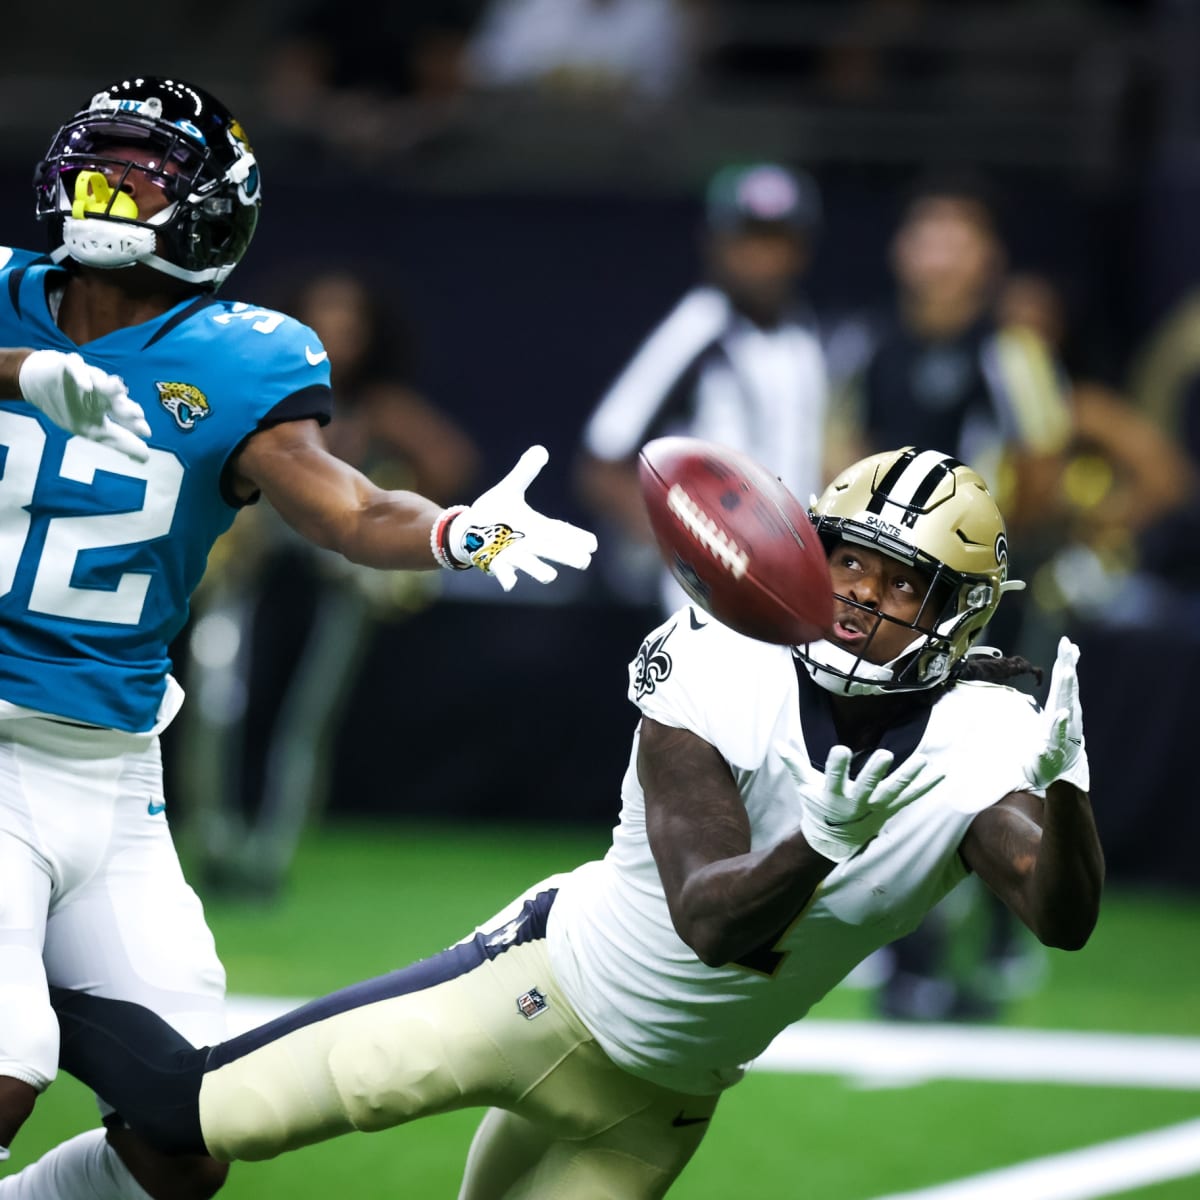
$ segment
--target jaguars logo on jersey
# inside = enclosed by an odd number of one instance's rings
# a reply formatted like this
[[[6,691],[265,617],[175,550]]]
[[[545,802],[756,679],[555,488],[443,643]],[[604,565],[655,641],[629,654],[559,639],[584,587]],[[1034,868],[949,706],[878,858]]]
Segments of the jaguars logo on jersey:
[[[205,394],[193,385],[181,382],[156,381],[155,385],[159,394],[160,403],[173,417],[180,428],[184,430],[190,430],[201,420],[210,414],[211,409]]]

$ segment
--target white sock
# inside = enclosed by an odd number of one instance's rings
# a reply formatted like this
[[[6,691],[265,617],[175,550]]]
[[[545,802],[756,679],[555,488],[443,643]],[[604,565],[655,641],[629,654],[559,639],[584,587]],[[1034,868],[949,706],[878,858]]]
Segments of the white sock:
[[[139,1200],[153,1200],[136,1181],[108,1142],[103,1129],[95,1129],[79,1135],[57,1146],[18,1173],[0,1179],[0,1200]]]

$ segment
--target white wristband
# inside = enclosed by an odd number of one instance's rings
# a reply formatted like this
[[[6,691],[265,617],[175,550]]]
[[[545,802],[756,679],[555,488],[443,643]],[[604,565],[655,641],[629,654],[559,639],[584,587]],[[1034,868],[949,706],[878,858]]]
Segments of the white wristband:
[[[457,570],[469,569],[470,563],[461,563],[454,556],[448,543],[450,528],[455,517],[466,511],[467,505],[456,505],[445,509],[430,528],[430,547],[434,559],[443,568]]]

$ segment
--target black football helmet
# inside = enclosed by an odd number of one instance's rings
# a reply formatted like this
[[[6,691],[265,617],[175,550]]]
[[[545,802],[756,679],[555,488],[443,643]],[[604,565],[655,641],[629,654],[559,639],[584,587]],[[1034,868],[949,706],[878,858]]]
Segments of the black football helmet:
[[[215,291],[239,262],[253,237],[261,202],[261,184],[257,162],[242,127],[224,105],[202,89],[181,81],[151,77],[131,77],[98,92],[56,135],[34,174],[37,218],[48,221],[51,256],[57,261],[69,258],[88,266],[116,269],[142,263],[173,277]],[[170,201],[166,208],[143,221],[121,185],[131,172],[143,172],[165,191]],[[136,147],[153,153],[149,165],[121,158],[120,147]]]

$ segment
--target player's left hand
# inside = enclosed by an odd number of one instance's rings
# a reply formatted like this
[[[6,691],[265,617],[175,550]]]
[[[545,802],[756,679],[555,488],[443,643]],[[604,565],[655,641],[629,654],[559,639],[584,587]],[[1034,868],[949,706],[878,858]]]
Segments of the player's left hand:
[[[548,518],[532,509],[525,501],[524,493],[548,460],[548,451],[540,445],[527,450],[506,477],[453,518],[448,531],[447,548],[459,565],[474,566],[494,576],[506,592],[517,583],[517,571],[521,571],[546,584],[556,578],[558,571],[545,560],[586,570],[597,545],[594,534],[564,521]]]
[[[129,395],[123,380],[88,364],[78,353],[67,353],[51,350],[35,350],[26,357],[19,368],[18,381],[22,397],[67,431],[113,448],[138,462],[147,462],[150,453],[144,441],[152,433],[141,408]]]
[[[1090,773],[1082,726],[1082,715],[1076,666],[1079,656],[1079,648],[1065,636],[1060,639],[1056,661],[1052,670],[1048,697],[1044,712],[1045,728],[1045,744],[1034,761],[1025,767],[1026,778],[1033,787],[1043,789],[1053,782],[1064,780],[1085,792],[1089,791]]]

